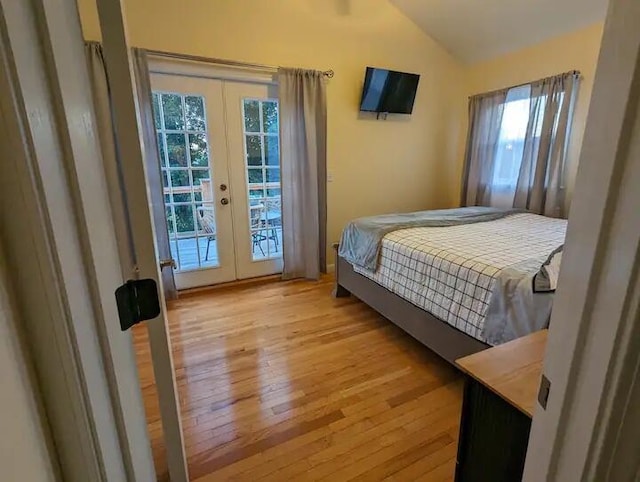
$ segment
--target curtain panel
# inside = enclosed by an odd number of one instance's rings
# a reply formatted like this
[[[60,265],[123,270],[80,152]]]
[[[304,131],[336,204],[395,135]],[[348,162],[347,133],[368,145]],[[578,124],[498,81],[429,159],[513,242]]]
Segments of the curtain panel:
[[[110,98],[109,80],[106,73],[101,44],[89,41],[85,46],[85,50],[96,114],[96,123],[106,176],[109,188],[110,201],[121,261],[125,267],[133,267],[135,263],[135,247],[130,233],[126,192],[123,187],[121,165],[122,161],[119,156],[112,118],[112,106]],[[155,129],[153,120],[152,95],[146,51],[139,49],[133,49],[133,62],[140,114],[141,128],[144,146],[144,161],[146,165],[147,182],[149,187],[151,211],[154,225],[159,259],[167,259],[171,258],[164,204],[164,199]],[[177,295],[172,269],[161,270],[163,288],[166,299],[174,299]],[[133,273],[128,273],[127,276],[133,277]]]
[[[469,104],[469,126],[462,184],[463,188],[461,202],[463,206],[479,205],[520,208],[551,217],[564,217],[565,195],[564,176],[573,110],[580,76],[577,72],[570,72],[516,87],[471,97]]]
[[[504,90],[485,95],[470,97],[469,102],[469,122],[463,176],[461,206],[477,206],[490,205],[492,190],[495,163],[505,103],[508,90]]]
[[[296,69],[282,68],[278,70],[280,118],[283,236],[283,279],[299,278],[318,279],[321,273],[326,271],[326,256],[327,178],[326,155],[327,131],[326,88],[323,72]]]
[[[565,217],[564,207],[566,195],[564,181],[566,159],[572,116],[579,80],[579,76],[573,72],[545,79],[531,84],[529,121],[525,138],[523,155],[514,195],[513,207],[527,209],[533,212],[552,217]]]

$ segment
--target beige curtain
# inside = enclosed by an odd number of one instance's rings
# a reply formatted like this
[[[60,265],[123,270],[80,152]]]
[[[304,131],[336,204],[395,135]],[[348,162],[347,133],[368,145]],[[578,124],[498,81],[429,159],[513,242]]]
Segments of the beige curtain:
[[[521,165],[515,190],[513,207],[524,208],[536,213],[554,217],[564,217],[565,191],[563,178],[574,103],[580,75],[571,72],[539,81],[531,84],[530,112]]]
[[[326,217],[327,207],[326,184],[327,179],[326,164],[327,121],[325,80],[322,72],[297,69],[280,68],[278,72],[280,116],[282,206],[283,224],[283,279],[301,278],[318,279],[321,273],[326,271]]]
[[[97,129],[109,188],[110,200],[121,260],[126,269],[132,268],[136,263],[134,246],[129,227],[127,200],[122,181],[121,160],[118,155],[117,144],[113,129],[108,79],[106,73],[101,45],[90,41],[85,48],[87,62],[89,71],[96,114]],[[171,258],[163,197],[158,148],[153,120],[152,97],[146,55],[141,49],[133,49],[133,60],[141,119],[141,127],[144,139],[147,180],[150,190],[153,221],[155,226],[157,243],[160,259]],[[177,296],[172,269],[163,269],[162,274],[163,289],[166,299],[173,299]],[[125,273],[125,276],[133,277],[133,273]]]
[[[489,205],[491,200],[494,163],[497,151],[504,108],[508,90],[471,97],[469,101],[469,123],[463,175],[461,206]]]

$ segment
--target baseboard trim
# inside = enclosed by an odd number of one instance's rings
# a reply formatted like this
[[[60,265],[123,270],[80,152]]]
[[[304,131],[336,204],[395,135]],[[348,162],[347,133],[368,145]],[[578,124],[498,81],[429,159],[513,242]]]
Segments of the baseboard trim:
[[[178,300],[194,295],[200,294],[203,292],[242,287],[246,287],[256,285],[280,281],[282,280],[282,275],[278,273],[273,275],[251,278],[201,287],[191,288],[178,291]]]

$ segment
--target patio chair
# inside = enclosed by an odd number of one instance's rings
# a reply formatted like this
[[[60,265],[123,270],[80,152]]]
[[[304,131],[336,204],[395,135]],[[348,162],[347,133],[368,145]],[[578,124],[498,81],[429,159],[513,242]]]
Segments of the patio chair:
[[[250,206],[250,225],[252,240],[252,253],[255,253],[255,247],[258,246],[263,256],[265,256],[264,250],[261,243],[268,238],[263,233],[263,228],[261,216],[264,209],[263,203],[258,205]]]
[[[282,215],[281,198],[273,198],[271,199],[267,199],[265,203],[265,212],[269,215],[268,213],[279,213],[279,217],[267,218],[269,224],[265,223],[265,226],[268,230],[269,235],[268,238],[274,241],[276,252],[278,251],[279,247],[279,240],[277,230],[282,228]]]
[[[200,186],[202,201],[204,203],[214,203],[214,198],[212,184],[212,179],[200,179]]]
[[[203,206],[198,208],[198,214],[197,218],[200,228],[207,236],[207,245],[205,257],[205,261],[208,261],[210,246],[211,241],[216,241],[216,227],[214,214],[214,210],[213,206]]]

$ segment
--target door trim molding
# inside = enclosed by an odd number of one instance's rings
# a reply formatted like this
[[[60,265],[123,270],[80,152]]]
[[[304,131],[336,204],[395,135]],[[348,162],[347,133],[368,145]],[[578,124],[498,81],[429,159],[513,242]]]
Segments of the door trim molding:
[[[118,140],[116,147],[121,158],[128,160],[122,164],[122,182],[128,201],[128,210],[139,277],[152,279],[161,287],[161,282],[153,222],[147,190],[144,138],[140,130],[138,98],[132,66],[131,50],[129,46],[123,4],[122,0],[97,0],[98,13],[102,35],[104,62],[109,81],[113,112],[114,134]],[[168,470],[171,482],[188,482],[188,472],[172,350],[170,344],[168,323],[163,290],[159,290],[160,299],[163,309],[158,317],[146,321],[165,444]]]
[[[2,238],[19,310],[25,325],[25,341],[33,357],[38,385],[64,480],[150,480],[155,476],[130,336],[119,332],[113,296],[113,280],[121,281],[119,264],[102,173],[101,158],[93,128],[93,108],[82,46],[82,38],[76,3],[72,0],[19,2],[0,0],[0,15],[2,22],[0,111],[9,128],[6,139],[11,152],[0,165]]]
[[[156,74],[176,75],[181,76],[202,78],[218,80],[273,85],[277,85],[277,73],[265,73],[264,71],[254,70],[250,68],[222,66],[187,60],[171,59],[167,59],[149,54],[149,68],[151,73]]]
[[[539,481],[608,480],[612,470],[637,470],[637,460],[626,458],[615,441],[635,439],[621,430],[629,409],[635,377],[640,359],[640,283],[639,274],[640,252],[640,193],[637,188],[640,183],[640,67],[640,3],[623,0],[611,0],[601,48],[569,222],[565,252],[551,320],[544,372],[552,384],[546,411],[538,406],[534,416],[523,480]],[[637,425],[631,429],[637,442],[640,430]],[[628,480],[626,476],[610,480]]]

